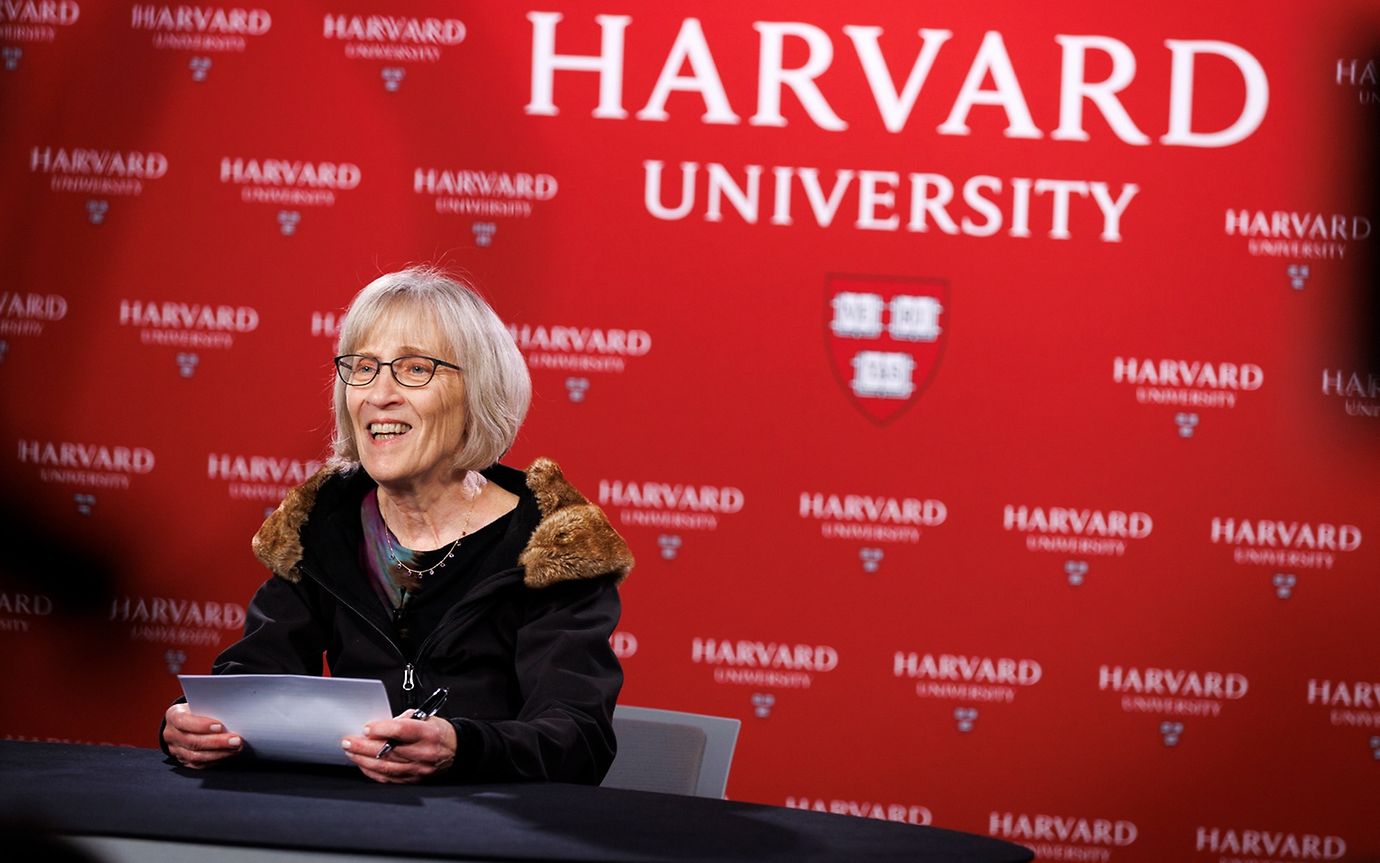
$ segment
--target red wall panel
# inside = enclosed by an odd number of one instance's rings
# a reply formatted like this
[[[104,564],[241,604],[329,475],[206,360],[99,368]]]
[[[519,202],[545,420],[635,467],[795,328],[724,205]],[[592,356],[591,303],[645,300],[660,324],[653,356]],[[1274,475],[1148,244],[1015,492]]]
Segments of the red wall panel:
[[[537,396],[510,464],[549,454],[608,512],[638,554],[617,642],[628,674],[624,702],[742,717],[731,797],[992,833],[1032,844],[1044,860],[1380,859],[1380,699],[1372,611],[1380,592],[1379,386],[1364,356],[1374,333],[1373,168],[1379,19],[1371,4],[1004,4],[940,8],[755,2],[728,7],[418,3],[399,13],[356,2],[199,7],[66,1],[1,3],[0,411],[12,561],[0,600],[0,641],[9,683],[0,735],[148,745],[180,670],[201,671],[236,634],[248,596],[265,575],[247,547],[265,509],[325,455],[333,337],[346,302],[371,277],[410,262],[439,260],[469,275],[509,323],[531,366]],[[89,699],[55,714],[74,690]]]

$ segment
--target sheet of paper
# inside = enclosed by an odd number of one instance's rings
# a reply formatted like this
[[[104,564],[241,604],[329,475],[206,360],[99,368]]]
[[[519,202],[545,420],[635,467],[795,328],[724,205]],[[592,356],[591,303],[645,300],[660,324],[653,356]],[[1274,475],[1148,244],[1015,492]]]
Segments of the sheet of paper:
[[[365,723],[392,717],[383,682],[372,679],[333,678],[296,675],[178,675],[192,713],[218,718],[228,730],[242,737],[248,749],[258,758],[325,764],[350,764],[339,743],[344,736],[362,734]]]

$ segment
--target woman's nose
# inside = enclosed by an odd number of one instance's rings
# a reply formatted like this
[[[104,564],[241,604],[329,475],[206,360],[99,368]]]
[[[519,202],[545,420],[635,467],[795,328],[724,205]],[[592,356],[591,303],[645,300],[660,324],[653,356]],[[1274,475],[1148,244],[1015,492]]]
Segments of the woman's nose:
[[[402,387],[397,381],[392,372],[392,367],[385,365],[379,369],[379,373],[371,383],[367,385],[367,400],[374,404],[391,404],[400,400]]]

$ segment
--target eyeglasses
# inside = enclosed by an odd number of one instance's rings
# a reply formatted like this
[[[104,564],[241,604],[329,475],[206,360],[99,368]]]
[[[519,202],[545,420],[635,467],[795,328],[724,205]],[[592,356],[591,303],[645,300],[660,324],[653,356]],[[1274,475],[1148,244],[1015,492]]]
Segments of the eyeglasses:
[[[431,381],[439,366],[464,371],[460,366],[439,359],[422,356],[405,356],[386,362],[374,357],[357,354],[337,356],[333,361],[339,378],[348,386],[366,386],[373,382],[382,367],[387,365],[398,385],[415,388],[425,386]]]

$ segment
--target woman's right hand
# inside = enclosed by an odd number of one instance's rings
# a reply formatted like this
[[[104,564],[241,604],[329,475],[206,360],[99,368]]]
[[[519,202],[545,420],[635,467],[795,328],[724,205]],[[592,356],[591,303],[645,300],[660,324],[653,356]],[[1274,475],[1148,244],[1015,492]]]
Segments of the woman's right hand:
[[[191,713],[187,704],[181,703],[170,706],[165,715],[166,722],[163,732],[163,737],[171,754],[186,767],[202,768],[238,753],[243,747],[241,737],[225,731],[224,726],[216,719]]]

